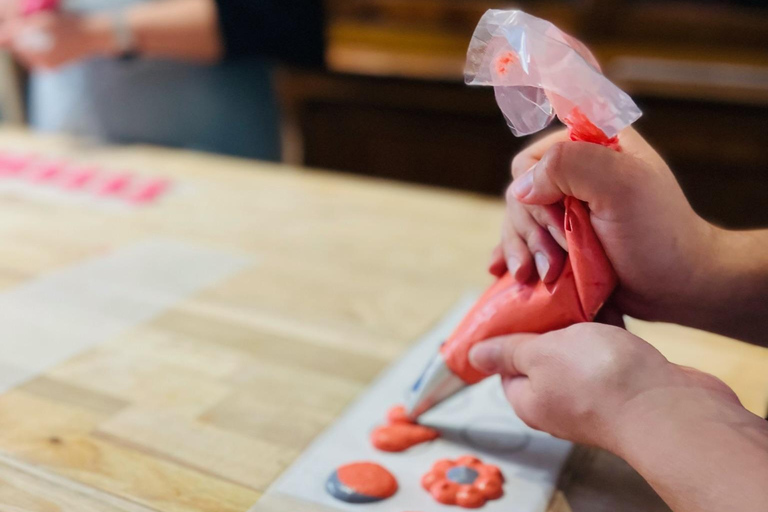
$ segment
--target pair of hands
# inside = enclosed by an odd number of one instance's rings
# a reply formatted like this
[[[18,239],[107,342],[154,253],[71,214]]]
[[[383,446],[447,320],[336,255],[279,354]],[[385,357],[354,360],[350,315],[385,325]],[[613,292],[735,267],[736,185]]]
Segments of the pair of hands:
[[[722,305],[709,303],[720,291],[713,277],[722,273],[719,260],[723,231],[707,223],[693,211],[666,163],[632,128],[621,133],[622,153],[590,143],[570,142],[565,130],[551,134],[522,152],[512,163],[513,182],[507,193],[507,208],[500,245],[494,252],[489,271],[498,276],[509,270],[521,281],[537,278],[549,283],[556,280],[563,268],[567,249],[563,228],[563,210],[559,203],[567,195],[589,203],[592,224],[621,282],[609,306],[617,312],[648,320],[662,320],[697,326]],[[674,402],[675,393],[695,389],[709,400],[739,403],[732,391],[715,377],[669,363],[655,348],[622,329],[598,324],[582,324],[544,335],[519,335],[489,341],[476,346],[470,356],[474,365],[487,373],[502,373],[507,396],[524,422],[563,438],[619,452],[622,417],[626,408],[637,410],[639,401],[654,400],[664,395],[664,404],[658,404],[661,409]]]
[[[569,142],[565,130],[549,135],[522,152],[512,163],[513,183],[507,192],[507,207],[500,244],[494,252],[489,270],[498,277],[508,270],[522,283],[532,278],[553,283],[563,269],[567,248],[563,228],[562,199],[568,195],[589,203],[592,224],[618,276],[619,285],[607,308],[618,325],[623,313],[640,319],[670,321],[759,342],[768,328],[764,308],[768,287],[768,232],[730,233],[710,225],[693,211],[665,161],[635,132],[629,128],[620,135],[623,153],[584,142]],[[618,327],[594,323],[585,323],[542,335],[522,334],[493,339],[476,345],[469,354],[471,363],[485,373],[501,373],[506,395],[521,419],[532,427],[565,439],[606,449],[630,462],[675,512],[731,510],[768,511],[768,495],[763,491],[768,472],[768,423],[744,409],[732,389],[713,376],[671,363],[650,344]]]
[[[53,69],[99,55],[112,55],[116,51],[112,29],[109,18],[102,16],[86,16],[52,11],[40,12],[22,17],[19,0],[0,0],[0,47],[11,51],[24,66],[34,69]]]

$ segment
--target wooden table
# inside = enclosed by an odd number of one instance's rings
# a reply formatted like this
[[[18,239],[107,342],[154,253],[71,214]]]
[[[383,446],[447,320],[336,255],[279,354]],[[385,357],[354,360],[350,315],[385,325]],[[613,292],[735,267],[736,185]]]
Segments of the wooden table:
[[[235,277],[190,297],[149,322],[76,357],[0,397],[0,511],[92,511],[243,512],[253,505],[268,486],[377,374],[432,325],[465,291],[489,283],[484,267],[498,231],[502,202],[468,195],[187,152],[150,148],[86,148],[66,139],[33,137],[23,132],[0,130],[0,149],[32,150],[149,172],[177,180],[180,189],[156,205],[127,213],[114,213],[11,196],[0,196],[0,287],[6,291],[33,278],[118,247],[155,235],[250,254],[257,263]],[[636,323],[635,328],[674,359],[713,372],[733,386],[751,410],[766,412],[768,351],[675,327]],[[603,502],[602,493],[595,499],[595,457],[574,459],[564,493],[576,501]],[[569,510],[561,491],[552,510]]]

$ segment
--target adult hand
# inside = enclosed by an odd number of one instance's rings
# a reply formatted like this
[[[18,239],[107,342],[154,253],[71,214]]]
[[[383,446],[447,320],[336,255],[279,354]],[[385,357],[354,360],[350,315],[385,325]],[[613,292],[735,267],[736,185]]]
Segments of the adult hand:
[[[110,20],[107,16],[81,16],[67,13],[49,12],[42,12],[25,17],[17,17],[10,21],[0,37],[0,44],[9,46],[22,63],[30,68],[51,69],[100,55],[113,55],[117,52]]]
[[[477,344],[470,353],[470,360],[480,371],[501,373],[505,392],[519,417],[531,427],[548,432],[558,437],[607,449],[625,459],[642,475],[675,512],[718,512],[724,510],[760,512],[768,509],[768,494],[764,490],[768,472],[768,423],[742,407],[734,392],[717,378],[693,369],[672,364],[650,345],[622,329],[594,323],[586,323],[541,335],[514,335]]]
[[[719,250],[722,231],[705,221],[693,211],[672,173],[661,157],[631,128],[619,135],[623,151],[617,152],[595,144],[568,141],[565,131],[557,132],[539,141],[516,157],[512,165],[514,180],[507,193],[507,210],[504,221],[500,248],[495,251],[490,271],[498,276],[508,268],[521,282],[533,277],[534,266],[543,282],[553,282],[562,271],[567,249],[564,233],[561,200],[568,195],[589,203],[593,226],[619,278],[620,284],[613,302],[622,312],[639,318],[696,324],[695,318],[709,315],[715,306],[712,276],[720,274]]]
[[[539,335],[521,334],[492,339],[476,345],[470,353],[470,361],[479,371],[501,374],[506,395],[519,417],[531,427],[571,441],[597,446],[618,453],[622,453],[624,419],[635,415],[636,411],[672,412],[679,407],[678,400],[695,398],[739,404],[738,398],[726,385],[713,376],[672,364],[650,344],[620,328],[594,323],[581,323],[562,330]]]

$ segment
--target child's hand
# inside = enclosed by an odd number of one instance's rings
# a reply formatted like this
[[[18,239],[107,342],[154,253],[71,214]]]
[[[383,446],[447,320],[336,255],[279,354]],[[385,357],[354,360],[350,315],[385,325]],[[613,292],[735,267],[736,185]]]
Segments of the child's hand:
[[[593,323],[582,323],[562,330],[540,335],[521,334],[489,340],[474,347],[470,354],[472,365],[486,373],[501,373],[506,395],[520,418],[531,427],[571,441],[598,446],[621,454],[623,443],[628,442],[624,436],[624,418],[636,418],[637,411],[652,411],[653,415],[668,411],[671,415],[679,405],[678,400],[710,400],[738,404],[738,398],[726,385],[714,377],[697,371],[672,364],[650,344],[619,328]]]

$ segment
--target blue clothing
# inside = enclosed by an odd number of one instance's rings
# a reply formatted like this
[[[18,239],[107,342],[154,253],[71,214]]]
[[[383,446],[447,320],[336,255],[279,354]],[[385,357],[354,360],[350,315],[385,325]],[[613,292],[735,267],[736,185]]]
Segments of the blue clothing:
[[[45,131],[64,131],[115,143],[145,143],[192,149],[277,161],[280,156],[279,125],[278,111],[270,79],[270,67],[262,61],[245,59],[208,66],[171,61],[140,59],[129,61],[94,59],[51,72],[39,72],[32,75],[30,95],[30,122],[34,128]]]

